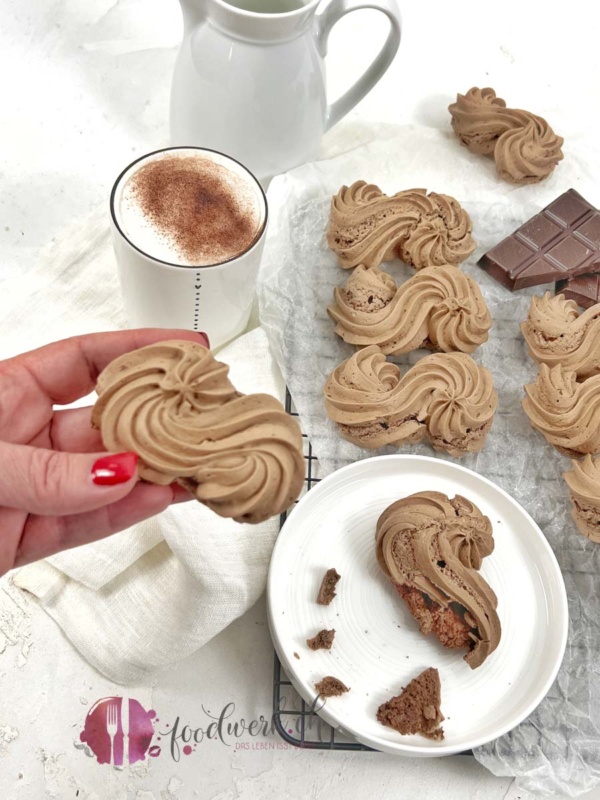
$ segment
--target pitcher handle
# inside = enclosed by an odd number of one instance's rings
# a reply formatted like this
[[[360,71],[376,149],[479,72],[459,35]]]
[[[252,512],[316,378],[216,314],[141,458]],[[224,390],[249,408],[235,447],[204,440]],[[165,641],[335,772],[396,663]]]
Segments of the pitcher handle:
[[[330,0],[321,13],[317,15],[317,44],[322,57],[326,57],[328,38],[332,28],[346,14],[359,9],[372,9],[380,11],[388,17],[390,28],[387,38],[379,53],[361,77],[336,101],[328,106],[326,116],[326,130],[328,130],[345,116],[374,87],[390,66],[399,48],[401,37],[401,21],[399,8],[395,0]]]

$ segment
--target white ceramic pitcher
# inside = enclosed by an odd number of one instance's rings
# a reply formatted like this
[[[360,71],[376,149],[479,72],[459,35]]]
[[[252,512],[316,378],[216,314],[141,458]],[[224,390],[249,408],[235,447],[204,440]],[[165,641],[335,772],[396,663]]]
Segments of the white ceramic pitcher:
[[[304,5],[302,0],[181,0],[184,19],[184,36],[175,67],[171,98],[171,137],[173,146],[192,145],[216,149],[238,159],[262,181],[317,156],[322,135],[352,109],[374,86],[390,65],[399,47],[401,30],[399,11],[395,0],[309,0]],[[336,22],[348,12],[365,8],[380,10],[389,18],[390,28],[386,42],[372,64],[354,85],[335,103],[327,105],[324,61],[330,31]]]

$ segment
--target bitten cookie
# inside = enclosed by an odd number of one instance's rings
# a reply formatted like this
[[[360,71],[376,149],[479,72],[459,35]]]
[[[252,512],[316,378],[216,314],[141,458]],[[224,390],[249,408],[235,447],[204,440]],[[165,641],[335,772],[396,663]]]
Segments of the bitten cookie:
[[[546,120],[527,111],[507,108],[504,100],[496,96],[493,89],[472,87],[465,95],[457,94],[457,101],[449,106],[452,128],[462,143],[474,152],[482,154],[493,155],[499,176],[510,183],[525,184],[538,182],[550,175],[563,156],[562,150],[563,138],[555,134]]]
[[[325,386],[325,406],[329,418],[336,423],[342,436],[361,447],[372,449],[388,445],[403,445],[429,439],[435,449],[458,457],[483,448],[497,406],[497,397],[490,372],[475,362],[469,355],[460,353],[436,354],[423,358],[402,377],[398,366],[388,362],[379,347],[371,346],[360,350],[333,370]]]
[[[375,185],[358,180],[349,187],[343,186],[332,200],[327,238],[328,245],[337,255],[341,266],[347,269],[363,264],[369,268],[397,258],[418,269],[429,266],[445,264],[457,265],[471,254],[476,246],[471,234],[472,224],[470,217],[453,197],[420,189],[410,189],[388,197]]]
[[[163,485],[177,482],[189,489],[196,498],[221,516],[244,522],[258,523],[286,510],[299,495],[304,478],[301,432],[297,424],[274,397],[265,394],[243,395],[235,390],[228,378],[228,367],[214,359],[206,348],[188,341],[166,341],[130,352],[111,362],[99,376],[97,384],[98,399],[92,412],[92,425],[100,430],[104,446],[111,452],[132,451],[139,455],[139,474],[144,480]]]
[[[447,352],[457,351],[471,353],[487,340],[492,320],[478,285],[462,271],[448,265],[424,268],[399,287],[391,276],[375,267],[369,269],[360,264],[351,274],[344,288],[334,289],[334,303],[327,308],[328,314],[336,324],[335,331],[344,341],[359,347],[378,345],[385,354],[402,354],[421,347]]]
[[[464,659],[471,668],[479,667],[497,647],[501,637],[501,626],[496,612],[497,596],[479,573],[483,559],[493,551],[494,545],[491,522],[472,502],[458,495],[452,500],[442,493],[426,491],[414,494],[390,505],[378,519],[376,531],[376,548],[378,561],[387,578],[392,582],[416,619],[423,634],[434,633],[445,647],[467,649]]]

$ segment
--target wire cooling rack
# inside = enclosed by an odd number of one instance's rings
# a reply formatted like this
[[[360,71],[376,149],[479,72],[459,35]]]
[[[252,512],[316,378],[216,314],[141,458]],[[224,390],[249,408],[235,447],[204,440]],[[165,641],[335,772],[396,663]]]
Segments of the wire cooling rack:
[[[276,654],[274,660],[273,705],[273,720],[275,729],[285,741],[297,747],[312,749],[367,751],[372,749],[355,741],[350,735],[332,727],[321,719],[312,706],[308,706],[293,687]],[[306,466],[305,481],[301,497],[320,481],[318,463],[307,436],[303,433],[303,449]],[[293,417],[298,417],[290,393],[286,389],[285,409]],[[284,523],[288,512],[284,512],[280,518],[280,526]]]

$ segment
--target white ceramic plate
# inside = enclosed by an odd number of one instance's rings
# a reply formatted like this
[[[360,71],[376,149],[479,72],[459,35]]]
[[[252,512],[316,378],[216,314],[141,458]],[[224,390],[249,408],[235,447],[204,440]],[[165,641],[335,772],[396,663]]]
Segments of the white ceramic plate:
[[[568,617],[566,592],[558,563],[547,541],[533,519],[502,489],[470,470],[440,459],[409,455],[380,456],[352,464],[325,478],[300,501],[285,523],[274,549],[268,580],[268,608],[270,629],[278,656],[298,693],[310,704],[316,700],[315,682],[328,674],[339,678],[352,690],[339,698],[330,698],[319,713],[330,725],[343,729],[364,744],[386,752],[415,756],[436,756],[452,754],[481,745],[509,731],[532,712],[546,694],[558,672],[566,644]],[[490,518],[494,529],[495,551],[484,560],[481,573],[497,594],[502,636],[497,650],[474,671],[463,661],[464,651],[448,651],[432,636],[424,637],[392,585],[381,573],[375,554],[375,527],[379,514],[394,500],[426,489],[469,498]],[[419,736],[402,736],[375,720],[378,706],[395,694],[424,668],[436,666],[441,676],[445,739],[438,743]],[[334,566],[341,575],[336,597],[329,606],[319,606],[315,600],[325,570]],[[304,642],[322,628],[333,628],[337,631],[332,650],[310,651]]]

